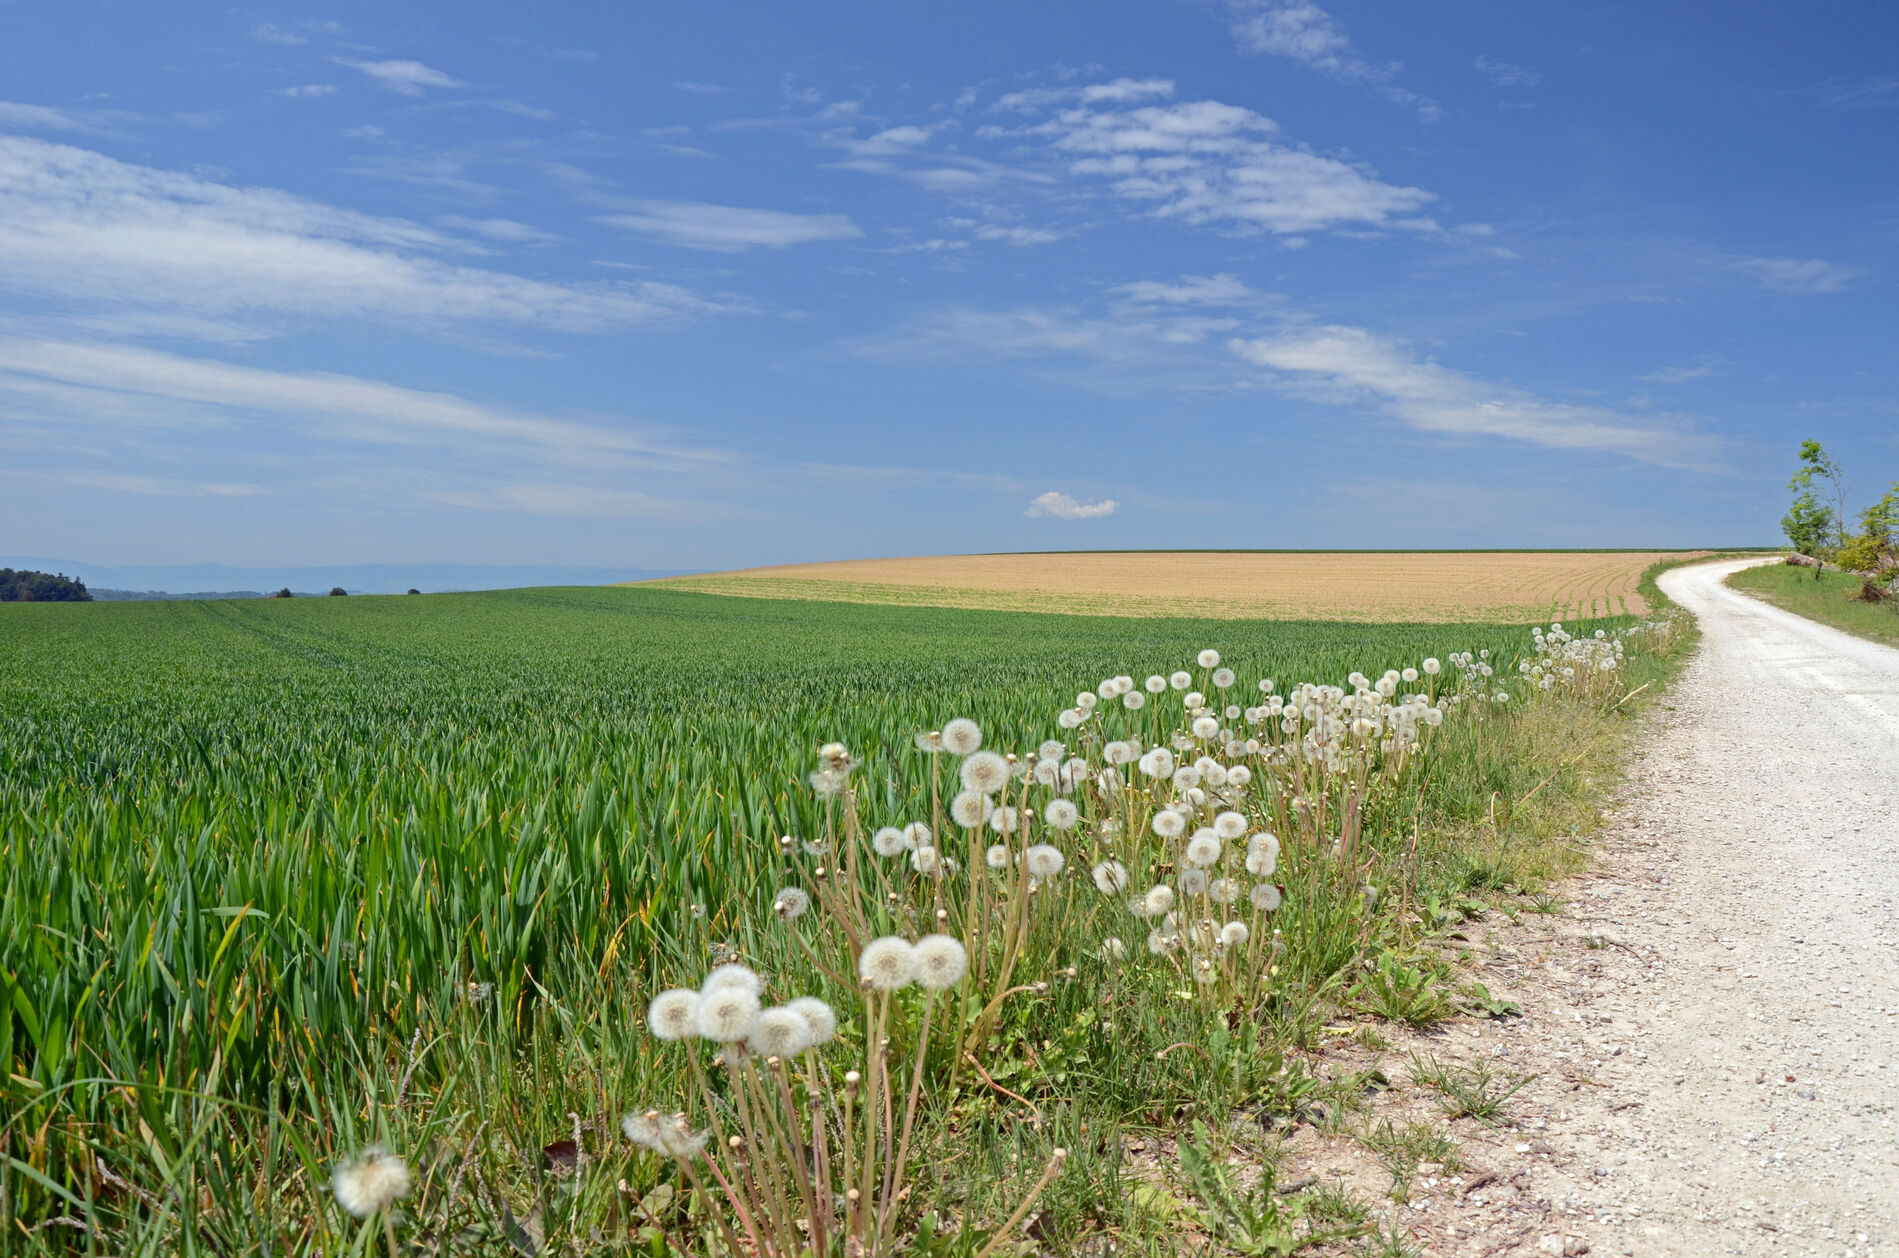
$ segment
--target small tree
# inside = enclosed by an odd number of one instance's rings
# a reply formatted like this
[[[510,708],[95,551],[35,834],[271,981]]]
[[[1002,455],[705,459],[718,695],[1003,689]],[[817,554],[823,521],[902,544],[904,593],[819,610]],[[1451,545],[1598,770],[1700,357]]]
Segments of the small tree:
[[[289,599],[295,597],[290,589],[287,585],[269,596],[271,598]]]
[[[1899,482],[1894,482],[1886,495],[1864,509],[1860,519],[1860,531],[1839,551],[1838,562],[1842,568],[1867,574],[1890,573],[1892,585],[1899,586],[1899,533]]]
[[[1801,467],[1791,479],[1788,486],[1796,495],[1782,523],[1783,530],[1797,553],[1819,560],[1840,535],[1839,512],[1823,503],[1816,491],[1816,481],[1828,482],[1838,500],[1842,485],[1839,467],[1818,441],[1803,441],[1800,451]],[[1815,579],[1819,580],[1820,568],[1815,565]]]
[[[346,596],[347,592],[342,586],[334,586],[329,593],[329,596],[334,597]]]
[[[411,588],[407,590],[407,595],[416,595],[420,594],[419,589]]]

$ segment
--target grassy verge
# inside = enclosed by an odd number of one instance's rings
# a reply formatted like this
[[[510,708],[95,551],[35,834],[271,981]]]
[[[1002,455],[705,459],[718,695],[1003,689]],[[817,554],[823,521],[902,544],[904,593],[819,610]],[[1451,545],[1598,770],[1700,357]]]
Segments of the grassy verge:
[[[697,1106],[692,1051],[650,1036],[642,1016],[654,992],[740,959],[763,975],[769,999],[820,995],[840,1013],[839,1039],[816,1060],[824,1095],[881,1040],[916,1053],[917,1118],[882,1252],[974,1253],[1055,1166],[1021,1234],[1056,1252],[1172,1253],[1195,1242],[1255,1253],[1326,1244],[1363,1230],[1358,1207],[1312,1192],[1237,1207],[1218,1180],[1233,1115],[1288,1115],[1337,1089],[1309,1067],[1322,1027],[1343,1013],[1430,1022],[1467,1000],[1467,979],[1424,945],[1480,903],[1530,895],[1575,867],[1641,708],[1668,680],[1680,636],[1646,639],[1585,695],[1541,691],[1514,668],[1530,644],[1521,628],[1149,621],[759,602],[638,589],[243,604],[119,604],[1,608],[0,974],[7,1004],[0,1219],[13,1252],[300,1254],[380,1244],[385,1221],[402,1250],[501,1254],[716,1246],[713,1209],[676,1164],[625,1143],[618,1117],[650,1105],[732,1115],[728,1085]],[[907,858],[880,864],[863,846],[871,829],[923,819],[961,855],[939,804],[960,788],[953,758],[922,754],[911,739],[956,714],[980,719],[989,745],[1026,754],[1054,734],[1103,769],[1101,739],[1059,730],[1054,717],[1107,675],[1179,668],[1216,643],[1245,678],[1328,683],[1469,649],[1472,664],[1401,688],[1460,698],[1414,757],[1361,744],[1336,764],[1256,757],[1253,789],[1218,801],[1280,836],[1284,906],[1262,917],[1206,984],[1184,963],[1195,921],[1181,851],[1146,838],[1156,807],[1193,788],[1124,771],[1121,787],[1075,789],[1087,826],[1061,835],[1069,870],[1034,887],[1010,872],[972,880],[985,830],[959,878],[921,878]],[[878,1004],[855,990],[841,922],[857,917],[871,934],[974,924],[970,988],[1013,972],[1012,993],[954,1016],[913,989]],[[406,1158],[414,1180],[399,1213],[352,1220],[329,1193],[336,1165],[376,1141]],[[1108,855],[1182,890],[1181,922],[1142,921],[1090,884],[1090,866]],[[1103,705],[1151,748],[1183,736],[1181,691],[1164,687],[1150,706]],[[820,796],[807,782],[818,744],[834,737],[860,756],[842,795]],[[1203,1150],[1159,1177],[1128,1150],[1144,1131]],[[795,923],[770,911],[787,885],[825,899]],[[1141,946],[1148,929],[1177,937],[1159,958]],[[1108,941],[1126,936],[1127,964],[1105,964]],[[1217,693],[1204,665],[1190,684]]]
[[[1819,571],[1817,580],[1813,569],[1784,565],[1769,565],[1742,570],[1727,579],[1731,586],[1789,611],[1858,636],[1889,645],[1899,646],[1899,598],[1871,605],[1858,599],[1865,578],[1832,570]]]

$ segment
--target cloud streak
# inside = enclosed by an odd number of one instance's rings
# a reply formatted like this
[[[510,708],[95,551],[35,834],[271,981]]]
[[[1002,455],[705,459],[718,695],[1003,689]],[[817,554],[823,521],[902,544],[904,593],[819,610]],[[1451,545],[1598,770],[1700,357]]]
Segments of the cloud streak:
[[[1361,328],[1331,325],[1260,338],[1231,340],[1228,348],[1243,361],[1278,373],[1272,384],[1333,404],[1370,404],[1409,427],[1443,435],[1497,437],[1552,449],[1609,452],[1667,466],[1706,466],[1709,449],[1705,439],[1659,428],[1610,409],[1550,401],[1513,387],[1489,382],[1416,357],[1397,343]]]
[[[1727,260],[1728,269],[1749,278],[1763,289],[1791,294],[1833,294],[1846,291],[1861,273],[1823,260],[1776,257],[1742,256]]]
[[[360,71],[377,85],[399,94],[414,97],[422,96],[429,88],[461,88],[469,85],[446,73],[416,61],[403,59],[375,61],[363,61],[334,57],[337,64]]]
[[[577,333],[670,322],[725,308],[673,285],[653,282],[619,284],[546,282],[450,261],[439,255],[481,252],[465,241],[408,221],[342,210],[273,190],[237,187],[121,162],[85,149],[0,135],[0,290],[71,302],[95,313],[100,307],[135,307],[174,312],[187,330],[192,319],[367,319],[441,326],[485,322]]]
[[[864,232],[844,214],[806,214],[687,201],[642,200],[630,202],[629,212],[600,216],[595,221],[677,246],[720,252],[739,252],[754,248],[783,248],[791,245],[862,238]]]

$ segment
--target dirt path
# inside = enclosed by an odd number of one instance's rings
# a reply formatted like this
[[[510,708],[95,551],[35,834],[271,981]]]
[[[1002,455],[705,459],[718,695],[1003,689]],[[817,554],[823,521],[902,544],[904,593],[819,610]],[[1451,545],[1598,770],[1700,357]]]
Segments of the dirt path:
[[[1536,1079],[1510,1102],[1515,1125],[1488,1129],[1463,1118],[1450,1125],[1462,1144],[1462,1172],[1426,1177],[1393,1218],[1431,1255],[1547,1254],[1899,1256],[1899,668],[1899,651],[1853,638],[1727,590],[1721,581],[1744,562],[1681,568],[1663,576],[1662,589],[1700,618],[1704,643],[1666,704],[1605,832],[1593,870],[1572,886],[1566,914],[1493,921],[1471,932],[1488,987],[1523,1004],[1522,1019],[1453,1025],[1399,1044],[1382,1059],[1403,1075],[1406,1051]],[[1310,1135],[1295,1162],[1315,1173],[1363,1178],[1340,1142]],[[1398,1122],[1435,1116],[1428,1090],[1402,1086],[1375,1107]]]

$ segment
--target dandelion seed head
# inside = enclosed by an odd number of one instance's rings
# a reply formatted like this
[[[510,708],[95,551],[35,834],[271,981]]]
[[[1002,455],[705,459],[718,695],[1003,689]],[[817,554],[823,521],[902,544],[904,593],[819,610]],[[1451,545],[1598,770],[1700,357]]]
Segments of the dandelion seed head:
[[[1177,769],[1173,774],[1171,779],[1176,790],[1183,791],[1191,790],[1199,786],[1201,779],[1201,775],[1199,771],[1191,766],[1184,766]]]
[[[1008,785],[1011,775],[1011,766],[1003,757],[993,752],[978,751],[965,758],[959,770],[960,781],[967,790],[991,796]]]
[[[988,796],[976,791],[964,791],[953,798],[950,808],[951,817],[958,825],[968,829],[980,827],[988,818],[995,806]]]
[[[1144,688],[1148,693],[1157,695],[1163,693],[1167,688],[1168,684],[1167,679],[1159,675],[1151,675],[1145,679]]]
[[[1198,652],[1197,661],[1200,667],[1209,669],[1217,667],[1221,661],[1220,653],[1216,650],[1209,648]]]
[[[683,1113],[675,1116],[671,1122],[658,1124],[657,1133],[664,1151],[674,1157],[683,1161],[692,1159],[702,1154],[709,1138],[709,1131],[693,1132]]]
[[[1128,884],[1128,871],[1121,862],[1114,860],[1105,860],[1093,866],[1092,877],[1095,886],[1103,895],[1115,895],[1123,892]]]
[[[1254,907],[1260,911],[1269,912],[1275,911],[1280,907],[1282,896],[1278,887],[1270,883],[1259,883],[1251,890],[1251,900]]]
[[[1441,663],[1435,658],[1426,658],[1422,663],[1422,672],[1427,675],[1434,676],[1439,674],[1441,670]]]
[[[941,871],[942,863],[938,850],[931,845],[914,849],[910,854],[911,866],[916,873],[928,876],[937,874]]]
[[[1222,690],[1227,689],[1234,685],[1237,679],[1236,673],[1231,668],[1216,668],[1211,675],[1210,680],[1215,687]]]
[[[903,837],[906,848],[912,848],[933,845],[934,837],[929,825],[920,821],[910,823],[903,828]]]
[[[1159,884],[1150,889],[1144,897],[1143,902],[1149,916],[1162,916],[1173,909],[1175,902],[1175,894],[1171,886]]]
[[[1085,712],[1094,709],[1098,702],[1098,696],[1093,692],[1084,691],[1077,694],[1075,705],[1077,709]]]
[[[995,870],[1003,870],[1008,867],[1010,854],[1006,844],[997,843],[989,846],[986,850],[985,861],[989,868]]]
[[[673,989],[661,993],[648,1004],[647,1019],[649,1028],[656,1038],[666,1041],[679,1041],[695,1033],[700,993],[687,989]]]
[[[1178,875],[1179,890],[1182,895],[1189,896],[1203,895],[1209,886],[1210,876],[1204,868],[1191,866],[1180,871]]]
[[[1145,706],[1146,698],[1144,693],[1137,691],[1129,691],[1121,696],[1125,708],[1129,710],[1139,710]]]
[[[774,899],[773,910],[782,920],[791,921],[803,915],[811,907],[809,894],[797,887],[787,887],[779,890]]]
[[[1208,899],[1223,905],[1231,904],[1241,897],[1241,887],[1230,878],[1219,878],[1210,883],[1207,892]]]
[[[412,1181],[409,1169],[404,1160],[380,1144],[369,1147],[336,1168],[332,1178],[332,1190],[339,1204],[354,1217],[364,1219],[387,1208],[410,1191]]]
[[[879,828],[872,836],[872,847],[881,857],[895,857],[912,847],[903,830],[893,826]]]
[[[1186,820],[1179,813],[1169,810],[1163,810],[1156,813],[1151,822],[1151,826],[1155,834],[1163,838],[1170,839],[1177,838],[1186,831]]]
[[[982,744],[982,731],[976,722],[968,718],[956,718],[945,724],[941,732],[941,741],[944,750],[959,756],[968,756],[979,750]]]
[[[1221,839],[1228,840],[1238,839],[1246,830],[1246,819],[1238,812],[1229,810],[1216,815],[1213,824],[1213,830]]]
[[[1125,943],[1119,937],[1109,937],[1103,941],[1099,953],[1101,959],[1112,964],[1117,963],[1124,959],[1127,951]]]
[[[1220,727],[1220,722],[1211,715],[1204,715],[1194,719],[1190,727],[1195,737],[1204,740],[1211,739],[1218,734]]]
[[[762,981],[754,970],[741,964],[732,963],[718,966],[708,973],[700,989],[702,995],[708,995],[716,989],[734,987],[744,989],[756,997],[762,990]]]
[[[938,731],[918,732],[914,737],[915,745],[919,751],[932,754],[942,752],[944,748],[942,734]]]
[[[1243,764],[1231,767],[1227,771],[1228,784],[1234,787],[1243,788],[1250,784],[1252,777],[1252,770]]]
[[[989,824],[993,830],[1000,834],[1011,834],[1017,832],[1020,815],[1014,806],[999,806],[993,810],[989,819]]]
[[[1024,865],[1030,876],[1046,881],[1059,875],[1065,864],[1065,858],[1059,849],[1047,844],[1037,844],[1029,847],[1024,854]]]
[[[778,1007],[761,1011],[753,1020],[746,1038],[748,1047],[760,1057],[794,1057],[805,1050],[811,1043],[811,1027],[806,1017],[791,1008]]]
[[[628,1113],[621,1119],[621,1129],[626,1138],[634,1144],[652,1151],[665,1153],[665,1147],[660,1136],[660,1126],[656,1113]]]
[[[964,945],[953,937],[943,934],[929,934],[919,940],[914,948],[915,982],[928,991],[942,991],[960,983],[968,970],[968,957]]]
[[[1173,753],[1167,749],[1157,747],[1147,752],[1140,757],[1138,764],[1142,772],[1151,778],[1170,778],[1175,771],[1176,763]]]
[[[1212,866],[1220,860],[1223,852],[1223,846],[1217,834],[1211,828],[1203,828],[1195,833],[1186,845],[1185,854],[1188,861],[1203,868]]]
[[[805,1019],[810,1035],[810,1047],[819,1047],[830,1042],[834,1038],[838,1024],[836,1015],[831,1006],[821,999],[806,996],[795,999],[783,1007]]]
[[[760,1010],[760,999],[754,991],[742,986],[723,986],[703,993],[697,1011],[697,1030],[704,1039],[719,1043],[734,1043],[746,1038]]]
[[[915,948],[910,942],[898,936],[883,936],[868,943],[860,954],[858,966],[860,978],[868,989],[883,991],[895,991],[909,985],[915,976],[916,963]]]
[[[1250,937],[1250,930],[1243,922],[1235,921],[1230,921],[1223,926],[1220,933],[1220,941],[1229,948],[1243,946]]]
[[[1042,816],[1045,823],[1056,830],[1070,830],[1079,822],[1079,811],[1074,803],[1065,799],[1057,799],[1049,802],[1042,810]]]

